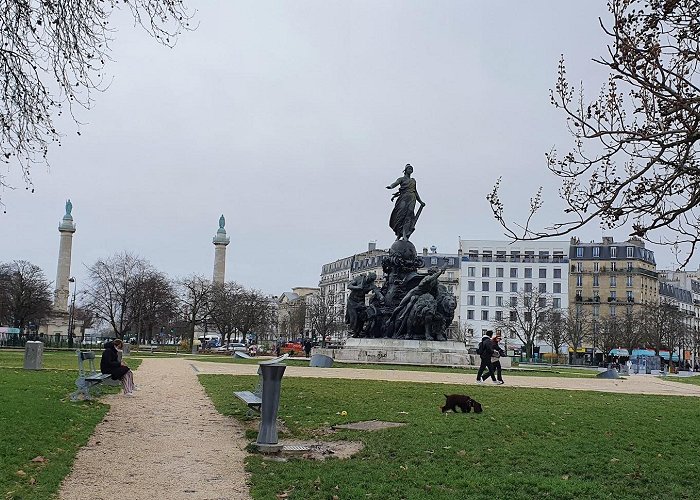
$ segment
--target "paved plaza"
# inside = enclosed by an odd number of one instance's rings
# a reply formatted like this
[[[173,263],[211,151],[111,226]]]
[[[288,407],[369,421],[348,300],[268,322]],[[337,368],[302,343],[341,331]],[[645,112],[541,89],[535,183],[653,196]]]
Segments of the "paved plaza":
[[[107,416],[97,427],[87,445],[80,450],[72,471],[62,485],[60,498],[65,500],[126,498],[211,499],[250,499],[244,469],[245,441],[243,427],[236,420],[219,415],[197,380],[197,374],[256,375],[257,364],[214,363],[188,358],[146,358],[134,375],[139,388],[134,397],[110,394],[102,399],[112,406]],[[506,387],[544,388],[638,394],[689,396],[700,397],[700,386],[665,381],[652,376],[633,376],[619,380],[518,376],[506,374]],[[284,377],[312,377],[476,385],[474,374],[342,368],[330,369],[288,366]],[[503,386],[490,386],[494,391],[503,390]]]

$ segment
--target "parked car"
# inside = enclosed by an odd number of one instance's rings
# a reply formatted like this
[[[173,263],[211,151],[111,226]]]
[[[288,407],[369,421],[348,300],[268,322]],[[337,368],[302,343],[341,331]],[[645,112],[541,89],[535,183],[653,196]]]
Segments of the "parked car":
[[[235,351],[247,351],[246,345],[242,343],[233,343],[233,342],[226,345],[217,348],[216,351],[217,352],[231,353]]]

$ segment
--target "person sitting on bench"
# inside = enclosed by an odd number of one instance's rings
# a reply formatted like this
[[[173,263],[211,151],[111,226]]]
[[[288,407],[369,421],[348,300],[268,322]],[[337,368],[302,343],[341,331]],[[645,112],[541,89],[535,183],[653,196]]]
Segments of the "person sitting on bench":
[[[123,389],[125,395],[129,396],[133,396],[134,385],[133,378],[133,374],[129,368],[123,363],[119,361],[117,348],[121,349],[124,343],[118,338],[113,341],[109,341],[105,343],[100,365],[101,373],[110,374],[112,379],[121,381]]]

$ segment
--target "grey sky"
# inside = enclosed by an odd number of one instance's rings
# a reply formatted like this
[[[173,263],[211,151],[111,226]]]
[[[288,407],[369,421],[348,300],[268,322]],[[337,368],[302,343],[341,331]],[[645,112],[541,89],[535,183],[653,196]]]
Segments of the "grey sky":
[[[81,114],[81,137],[72,123],[63,123],[64,145],[51,149],[51,172],[34,171],[36,192],[31,196],[22,189],[2,193],[9,213],[0,217],[3,239],[0,261],[25,258],[41,266],[53,280],[58,246],[58,226],[65,198],[72,198],[77,226],[73,250],[73,274],[82,279],[85,265],[120,250],[133,250],[173,277],[196,273],[211,276],[214,249],[212,243],[220,213],[226,214],[228,235],[227,278],[274,294],[296,286],[317,285],[321,264],[364,250],[370,239],[387,248],[394,239],[388,221],[391,205],[385,186],[400,176],[404,163],[413,163],[420,195],[428,203],[412,239],[418,248],[435,244],[441,252],[456,252],[458,237],[474,239],[503,238],[484,198],[500,174],[512,217],[541,183],[546,186],[547,223],[560,218],[555,185],[547,178],[543,153],[554,145],[569,146],[563,116],[550,106],[548,92],[554,83],[559,55],[565,53],[572,81],[585,80],[593,93],[605,77],[590,59],[603,53],[605,42],[596,17],[606,15],[605,1],[420,1],[318,1],[294,2],[192,1],[199,29],[182,35],[174,51],[161,47],[120,15],[112,21],[118,26],[108,72],[114,79],[107,92],[95,95],[94,110]],[[601,230],[595,226],[578,235],[584,240],[601,238]],[[668,252],[657,249],[658,264],[670,265]]]

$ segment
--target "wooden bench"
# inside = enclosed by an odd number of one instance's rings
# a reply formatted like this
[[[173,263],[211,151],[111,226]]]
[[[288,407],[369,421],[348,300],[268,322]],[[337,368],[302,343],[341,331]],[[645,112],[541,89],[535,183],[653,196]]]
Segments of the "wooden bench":
[[[254,392],[248,391],[242,391],[234,392],[234,396],[244,402],[249,407],[248,416],[252,416],[252,411],[260,413],[260,410],[262,402],[262,374],[259,367],[258,372],[259,378],[257,386]],[[279,357],[260,362],[259,365],[266,364],[264,365],[276,364],[288,358],[289,354],[288,353]]]
[[[99,394],[99,385],[108,380],[111,380],[111,375],[97,372],[95,368],[95,352],[77,350],[78,364],[79,375],[75,382],[77,390],[70,395],[71,401],[77,401],[81,393],[84,399],[91,400],[90,390],[95,387],[95,392]],[[84,365],[87,360],[87,367]]]

